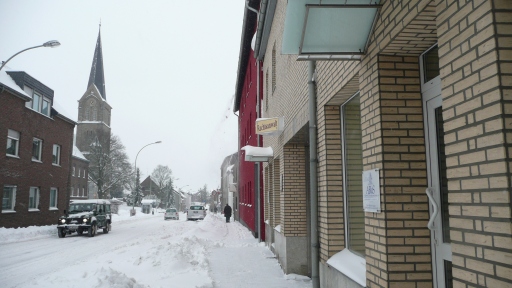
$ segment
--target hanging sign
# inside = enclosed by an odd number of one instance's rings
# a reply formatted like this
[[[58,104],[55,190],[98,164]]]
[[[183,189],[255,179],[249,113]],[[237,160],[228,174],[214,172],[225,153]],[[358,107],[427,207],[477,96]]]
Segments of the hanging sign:
[[[379,169],[374,169],[370,170],[364,171],[362,176],[363,180],[363,208],[365,212],[374,212],[379,213],[381,212],[380,189],[380,184]]]
[[[283,131],[284,127],[284,118],[282,117],[276,117],[274,118],[260,118],[256,119],[255,123],[256,127],[256,134],[263,135],[271,135],[278,134]]]

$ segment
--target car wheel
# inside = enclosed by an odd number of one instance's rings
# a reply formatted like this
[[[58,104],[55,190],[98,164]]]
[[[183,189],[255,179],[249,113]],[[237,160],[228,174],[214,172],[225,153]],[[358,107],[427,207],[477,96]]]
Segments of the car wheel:
[[[92,224],[88,229],[88,236],[90,237],[94,237],[96,233],[97,229],[96,225],[94,224]]]
[[[109,223],[108,222],[105,228],[103,228],[103,233],[106,234],[111,230],[111,224]]]
[[[58,237],[60,238],[64,238],[66,234],[66,233],[63,228],[58,228]]]

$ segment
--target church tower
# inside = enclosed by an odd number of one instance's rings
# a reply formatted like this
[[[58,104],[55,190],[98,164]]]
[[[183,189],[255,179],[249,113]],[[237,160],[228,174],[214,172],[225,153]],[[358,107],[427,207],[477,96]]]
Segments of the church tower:
[[[106,102],[106,95],[104,71],[101,38],[101,31],[99,31],[86,91],[79,101],[77,126],[76,135],[76,145],[79,149],[86,157],[91,149],[91,145],[100,145],[108,148],[110,144],[110,139],[111,129],[110,125],[111,121],[111,111],[112,107]]]

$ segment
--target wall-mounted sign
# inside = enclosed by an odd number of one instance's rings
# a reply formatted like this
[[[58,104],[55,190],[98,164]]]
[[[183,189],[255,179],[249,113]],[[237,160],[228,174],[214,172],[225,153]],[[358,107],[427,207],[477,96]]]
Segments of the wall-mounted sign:
[[[374,169],[370,170],[364,171],[362,176],[363,180],[363,208],[365,212],[374,212],[379,213],[381,212],[380,189],[380,182],[379,169]]]
[[[263,135],[268,135],[277,134],[284,130],[284,117],[276,117],[274,118],[260,118],[256,119],[255,123],[256,127],[256,134]]]

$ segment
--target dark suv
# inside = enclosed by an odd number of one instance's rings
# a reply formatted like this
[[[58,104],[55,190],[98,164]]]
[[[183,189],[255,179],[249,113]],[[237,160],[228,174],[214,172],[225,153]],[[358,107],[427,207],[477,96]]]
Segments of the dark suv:
[[[64,238],[67,234],[71,234],[75,232],[80,236],[86,231],[89,237],[94,237],[98,229],[103,229],[103,233],[108,233],[111,229],[112,217],[110,200],[94,199],[89,200],[72,200],[70,204],[68,212],[64,211],[65,215],[59,218],[57,227],[59,238]]]

